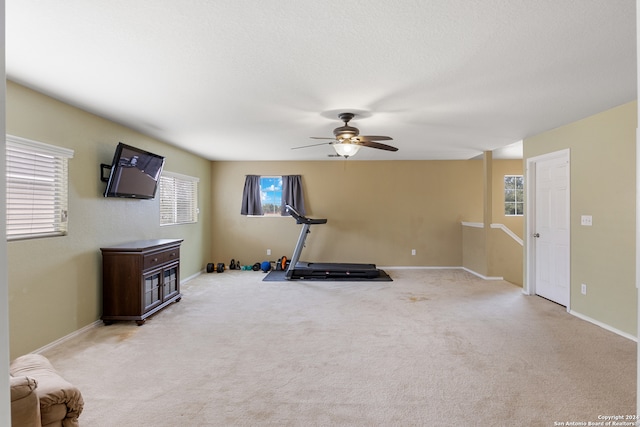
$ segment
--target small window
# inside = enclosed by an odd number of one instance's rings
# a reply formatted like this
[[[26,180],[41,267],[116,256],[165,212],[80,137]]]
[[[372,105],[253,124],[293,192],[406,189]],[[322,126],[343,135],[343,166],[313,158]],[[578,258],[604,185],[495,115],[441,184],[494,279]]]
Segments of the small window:
[[[160,210],[160,226],[192,223],[196,223],[198,218],[198,188],[199,178],[164,171],[160,177],[159,188]]]
[[[282,212],[286,204],[293,206],[303,215],[305,214],[303,187],[301,175],[266,176],[254,175],[246,175],[242,196],[242,201],[240,214],[249,217],[280,217],[290,215],[286,212]]]
[[[505,216],[522,216],[524,213],[524,190],[523,175],[505,175],[504,180],[505,210]]]
[[[6,135],[6,212],[7,240],[16,240],[67,235],[68,226],[68,159],[73,157],[73,150],[59,147],[18,137]]]
[[[280,216],[282,208],[282,194],[283,180],[281,176],[261,176],[260,181],[261,203],[263,208],[264,216]]]

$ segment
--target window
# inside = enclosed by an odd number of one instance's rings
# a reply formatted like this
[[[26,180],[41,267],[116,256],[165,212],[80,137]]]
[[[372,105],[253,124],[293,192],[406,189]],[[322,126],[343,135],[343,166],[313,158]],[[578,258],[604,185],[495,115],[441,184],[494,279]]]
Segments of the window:
[[[240,214],[253,217],[258,216],[288,216],[289,214],[284,211],[284,206],[287,204],[292,206],[303,215],[305,214],[302,178],[300,175],[266,176],[252,175],[246,175],[242,198],[242,202]]]
[[[505,216],[522,216],[524,213],[524,190],[523,175],[505,175],[504,180],[505,208]]]
[[[68,214],[68,160],[74,156],[72,150],[18,137],[7,135],[6,140],[6,202],[7,240],[15,240],[66,235]]]
[[[283,181],[281,176],[260,176],[260,188],[261,202],[264,214],[264,216],[280,216],[282,208],[282,193]]]
[[[198,178],[165,171],[161,175],[159,184],[160,214],[160,226],[192,223],[196,223],[199,211],[197,202],[198,198]]]

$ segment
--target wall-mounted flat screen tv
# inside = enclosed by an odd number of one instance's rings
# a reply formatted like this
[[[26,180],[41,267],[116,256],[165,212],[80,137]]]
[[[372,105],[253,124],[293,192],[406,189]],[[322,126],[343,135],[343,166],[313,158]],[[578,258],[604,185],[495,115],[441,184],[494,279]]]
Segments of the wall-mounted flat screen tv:
[[[116,149],[110,171],[104,196],[109,197],[135,198],[142,199],[153,199],[155,196],[159,180],[164,164],[164,157],[147,151],[124,144],[120,142]]]

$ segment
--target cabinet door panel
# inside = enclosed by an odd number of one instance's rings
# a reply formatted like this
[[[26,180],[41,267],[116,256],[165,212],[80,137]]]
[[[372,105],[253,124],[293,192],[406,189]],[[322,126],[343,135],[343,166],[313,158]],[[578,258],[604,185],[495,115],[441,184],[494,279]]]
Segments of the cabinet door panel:
[[[157,305],[161,302],[161,284],[162,272],[158,271],[153,273],[150,273],[144,276],[144,306],[143,311],[147,311],[151,309]]]
[[[165,267],[163,271],[163,300],[165,300],[172,297],[179,292],[179,266],[180,265],[176,264],[172,266]]]

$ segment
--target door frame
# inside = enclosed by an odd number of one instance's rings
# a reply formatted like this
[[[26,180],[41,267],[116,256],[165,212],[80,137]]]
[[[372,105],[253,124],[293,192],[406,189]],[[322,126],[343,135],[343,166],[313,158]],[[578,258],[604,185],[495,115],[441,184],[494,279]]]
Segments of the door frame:
[[[556,159],[566,159],[569,166],[568,189],[567,196],[569,199],[569,218],[571,218],[571,206],[570,202],[571,186],[571,178],[570,149],[565,149],[529,158],[526,160],[525,175],[525,246],[526,253],[525,258],[525,268],[523,292],[527,295],[536,295],[536,273],[537,261],[535,247],[535,239],[532,237],[535,232],[536,222],[535,214],[536,210],[536,166],[538,162]],[[566,311],[570,313],[571,293],[571,244],[569,244],[569,265],[567,266],[569,281]],[[569,242],[571,239],[571,228],[569,231]]]

